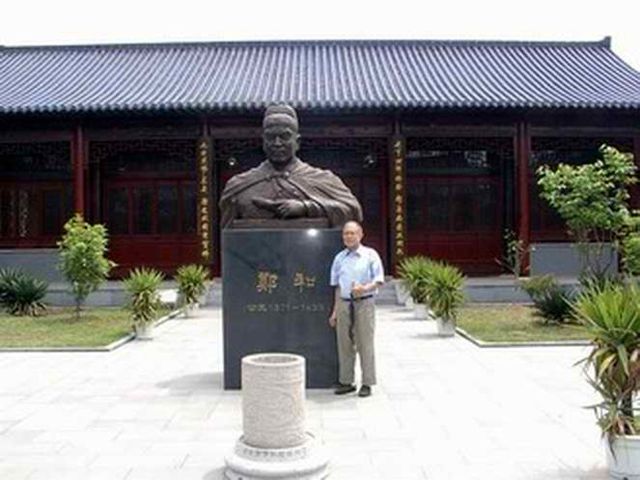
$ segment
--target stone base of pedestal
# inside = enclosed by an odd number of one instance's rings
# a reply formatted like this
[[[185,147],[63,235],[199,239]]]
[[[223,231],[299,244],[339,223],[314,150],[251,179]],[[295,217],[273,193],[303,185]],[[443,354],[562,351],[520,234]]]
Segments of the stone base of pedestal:
[[[291,229],[283,230],[244,230],[224,229],[223,234],[222,250],[224,362],[224,389],[237,389],[241,387],[241,359],[246,355],[268,352],[285,352],[306,357],[306,388],[331,388],[338,378],[338,366],[335,330],[327,322],[334,302],[334,290],[330,285],[330,267],[334,257],[343,248],[340,230]],[[263,285],[265,279],[272,283]]]
[[[233,452],[225,459],[227,467],[225,471],[225,477],[230,480],[319,480],[327,478],[329,474],[329,461],[323,450],[317,443],[311,434],[307,434],[309,439],[303,444],[295,447],[278,449],[257,448],[245,444],[242,436],[237,442]]]

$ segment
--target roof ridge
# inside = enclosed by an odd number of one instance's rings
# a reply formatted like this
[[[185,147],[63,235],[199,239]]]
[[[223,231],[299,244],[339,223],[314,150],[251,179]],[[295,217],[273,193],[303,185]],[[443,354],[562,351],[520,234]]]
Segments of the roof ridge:
[[[607,36],[600,40],[594,41],[555,41],[533,40],[470,40],[416,39],[342,39],[286,40],[249,40],[164,42],[134,43],[75,44],[63,45],[18,45],[14,46],[0,45],[0,51],[41,50],[129,49],[153,49],[191,47],[198,47],[279,46],[347,45],[402,45],[411,44],[431,46],[487,46],[506,47],[510,46],[523,47],[545,46],[556,47],[598,47],[611,48],[611,37]]]

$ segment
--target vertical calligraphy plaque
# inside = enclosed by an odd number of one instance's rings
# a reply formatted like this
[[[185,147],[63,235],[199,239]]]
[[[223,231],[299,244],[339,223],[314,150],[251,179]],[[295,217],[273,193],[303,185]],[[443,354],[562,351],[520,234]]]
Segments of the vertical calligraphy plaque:
[[[209,137],[203,137],[198,141],[197,150],[197,189],[198,193],[197,198],[197,218],[198,232],[200,243],[200,262],[206,265],[210,264],[212,260],[212,220],[211,171],[211,143]]]
[[[406,143],[403,137],[397,136],[392,139],[390,147],[390,154],[391,158],[390,167],[390,191],[391,195],[390,208],[391,241],[392,251],[392,264],[395,271],[398,264],[407,254],[406,197],[406,168],[405,157]]]

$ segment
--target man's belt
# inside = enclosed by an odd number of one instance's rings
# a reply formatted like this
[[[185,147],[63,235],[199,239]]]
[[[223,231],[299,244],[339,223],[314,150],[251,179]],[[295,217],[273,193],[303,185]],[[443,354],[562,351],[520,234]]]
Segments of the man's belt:
[[[340,298],[344,301],[350,302],[353,301],[355,302],[371,298],[373,297],[373,294],[369,295],[359,297],[345,298]]]

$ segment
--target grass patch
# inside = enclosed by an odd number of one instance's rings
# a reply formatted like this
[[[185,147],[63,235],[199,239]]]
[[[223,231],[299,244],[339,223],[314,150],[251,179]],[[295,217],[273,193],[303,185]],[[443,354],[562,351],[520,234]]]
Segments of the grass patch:
[[[121,308],[88,308],[83,310],[79,321],[74,318],[74,308],[63,308],[49,307],[43,316],[33,317],[18,317],[0,312],[0,347],[96,347],[105,346],[122,338],[132,332],[130,312]],[[169,310],[163,309],[158,313],[158,318],[168,314]]]
[[[479,340],[487,342],[524,342],[547,341],[585,340],[589,338],[584,327],[576,323],[562,324],[544,324],[540,318],[534,315],[535,311],[530,305],[507,304],[505,305],[487,305],[467,306],[460,309],[458,320],[458,326]]]

